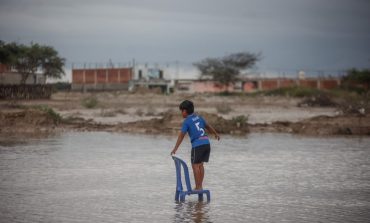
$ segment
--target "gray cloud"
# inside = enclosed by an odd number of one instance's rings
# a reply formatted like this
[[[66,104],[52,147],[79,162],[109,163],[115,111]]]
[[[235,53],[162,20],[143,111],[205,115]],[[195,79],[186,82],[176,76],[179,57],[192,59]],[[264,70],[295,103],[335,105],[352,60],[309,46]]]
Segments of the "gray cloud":
[[[264,58],[259,64],[260,69],[345,69],[351,67],[370,67],[370,0],[282,0],[271,1],[263,0],[236,0],[230,1],[222,0],[184,1],[164,0],[154,1],[150,0],[132,1],[62,1],[27,0],[23,1],[0,1],[0,39],[28,43],[32,41],[52,45],[70,62],[98,61],[105,62],[110,58],[114,61],[121,62],[135,58],[139,61],[155,61],[160,62],[177,60],[187,62],[193,62],[208,56],[221,56],[228,53],[244,50],[263,53]]]

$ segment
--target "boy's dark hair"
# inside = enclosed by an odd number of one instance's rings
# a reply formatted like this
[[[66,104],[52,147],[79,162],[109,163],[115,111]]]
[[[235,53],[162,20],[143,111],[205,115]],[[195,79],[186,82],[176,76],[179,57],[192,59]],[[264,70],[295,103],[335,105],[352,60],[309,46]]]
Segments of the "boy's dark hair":
[[[187,114],[189,114],[189,115],[193,113],[194,111],[194,106],[193,102],[189,101],[190,100],[187,100],[183,101],[179,106],[179,108],[182,112],[182,110],[186,110]]]

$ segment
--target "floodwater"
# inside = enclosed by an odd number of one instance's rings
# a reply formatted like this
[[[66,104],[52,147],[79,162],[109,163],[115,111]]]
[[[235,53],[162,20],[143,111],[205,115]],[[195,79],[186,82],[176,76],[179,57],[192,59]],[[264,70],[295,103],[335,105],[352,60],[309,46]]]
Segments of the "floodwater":
[[[212,151],[210,161],[206,166],[206,173],[204,187],[211,191],[211,202],[198,202],[196,196],[187,197],[184,203],[174,202],[175,182],[175,167],[169,154],[177,138],[166,136],[154,136],[90,132],[86,133],[66,133],[44,139],[29,139],[20,141],[15,138],[0,139],[0,222],[246,222],[370,222],[370,138],[314,138],[280,134],[254,134],[240,138],[225,136],[220,142],[212,141]],[[189,163],[190,153],[188,139],[186,138],[177,155]]]

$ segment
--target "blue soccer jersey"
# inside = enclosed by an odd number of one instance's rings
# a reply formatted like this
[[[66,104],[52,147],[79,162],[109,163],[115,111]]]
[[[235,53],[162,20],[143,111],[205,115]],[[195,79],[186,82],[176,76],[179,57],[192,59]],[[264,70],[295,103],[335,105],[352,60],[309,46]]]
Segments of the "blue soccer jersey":
[[[182,125],[181,133],[188,133],[191,141],[192,147],[193,148],[206,144],[210,144],[208,137],[205,131],[206,122],[205,121],[202,117],[197,115],[194,113],[192,114],[187,116]]]

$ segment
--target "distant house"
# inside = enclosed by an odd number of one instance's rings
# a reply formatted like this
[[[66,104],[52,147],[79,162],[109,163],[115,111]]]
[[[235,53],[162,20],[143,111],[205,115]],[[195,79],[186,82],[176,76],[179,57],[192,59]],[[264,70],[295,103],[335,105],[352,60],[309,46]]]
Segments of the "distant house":
[[[202,80],[196,79],[198,80],[192,80],[180,79],[175,81],[175,87],[176,85],[175,91],[178,93],[218,93],[226,91],[230,91],[230,92],[234,91],[234,85],[232,84],[228,85],[230,86],[223,85],[211,80]]]
[[[86,91],[93,90],[129,90],[129,83],[133,78],[133,68],[97,68],[95,69],[72,69],[72,90]]]
[[[22,75],[17,72],[17,71],[6,65],[2,64],[0,64],[0,84],[6,85],[11,84],[12,84],[16,85],[21,83]],[[29,75],[25,83],[26,84],[30,85],[35,84],[44,84],[46,83],[46,79],[42,73],[37,73],[33,75]]]
[[[138,66],[136,70],[136,78],[130,82],[130,90],[134,90],[138,88],[159,89],[163,93],[170,93],[172,89],[171,85],[171,81],[164,78],[164,69],[154,68],[142,67]]]

